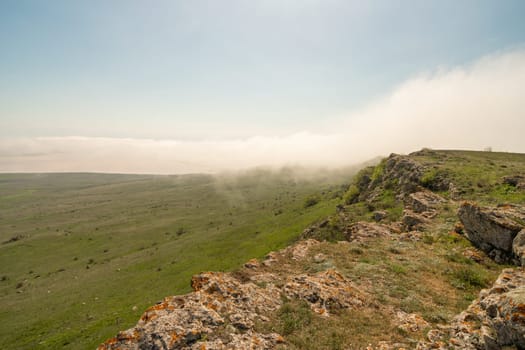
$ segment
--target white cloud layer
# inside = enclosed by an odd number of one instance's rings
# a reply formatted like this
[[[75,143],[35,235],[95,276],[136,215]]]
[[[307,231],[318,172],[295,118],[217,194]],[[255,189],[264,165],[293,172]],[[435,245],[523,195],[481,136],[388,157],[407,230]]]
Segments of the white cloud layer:
[[[0,139],[0,172],[79,171],[138,173],[181,173],[212,172],[240,169],[263,165],[342,166],[393,152],[405,153],[425,147],[449,149],[481,149],[491,146],[495,151],[525,152],[525,50],[518,50],[486,57],[466,67],[446,69],[416,77],[399,86],[389,95],[361,110],[333,120],[331,127],[322,133],[305,131],[282,137],[249,137],[244,139],[209,141],[189,141],[76,137],[14,138]]]

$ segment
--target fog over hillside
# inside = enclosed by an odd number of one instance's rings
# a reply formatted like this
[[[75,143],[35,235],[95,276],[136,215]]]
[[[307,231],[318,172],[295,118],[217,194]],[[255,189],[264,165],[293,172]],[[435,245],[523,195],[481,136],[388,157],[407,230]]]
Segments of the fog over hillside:
[[[335,167],[359,162],[392,152],[409,152],[424,147],[454,149],[482,149],[489,147],[496,151],[525,152],[525,96],[523,90],[525,83],[525,50],[517,49],[484,57],[466,66],[439,68],[432,72],[423,72],[395,88],[391,93],[358,110],[325,119],[321,125],[304,124],[303,129],[289,135],[277,137],[248,135],[244,138],[208,140],[166,140],[90,137],[45,137],[0,139],[0,172],[78,172],[83,171],[133,173],[180,173],[213,172],[242,169],[261,165],[270,166],[294,165]]]

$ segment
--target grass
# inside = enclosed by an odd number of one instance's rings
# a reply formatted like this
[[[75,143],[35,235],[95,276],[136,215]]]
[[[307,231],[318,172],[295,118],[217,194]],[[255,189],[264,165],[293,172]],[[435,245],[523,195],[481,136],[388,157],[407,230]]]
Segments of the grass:
[[[250,258],[264,256],[268,251],[280,249],[296,239],[308,224],[318,222],[315,238],[328,240],[311,250],[309,263],[289,261],[277,267],[279,277],[290,273],[314,273],[330,267],[338,270],[368,296],[362,309],[340,310],[329,318],[320,317],[299,300],[286,300],[262,330],[285,334],[287,342],[282,349],[359,349],[382,340],[413,343],[425,337],[425,329],[412,334],[397,328],[391,310],[419,313],[434,327],[464,310],[481,289],[491,284],[504,266],[498,265],[481,253],[482,261],[476,262],[465,257],[466,251],[474,248],[463,236],[451,233],[457,220],[456,211],[460,201],[444,204],[418,241],[400,241],[389,238],[370,238],[366,242],[332,243],[344,238],[343,229],[356,220],[372,221],[374,210],[387,211],[386,223],[401,219],[403,204],[396,197],[395,182],[381,183],[384,173],[384,161],[377,166],[364,168],[349,186],[350,173],[329,173],[301,178],[288,168],[278,172],[258,170],[239,175],[216,177],[206,175],[160,176],[83,174],[0,174],[0,243],[0,294],[0,346],[9,349],[91,349],[108,337],[135,324],[143,310],[165,296],[188,292],[190,275],[205,270],[233,270]],[[421,182],[430,189],[445,177],[454,183],[462,199],[475,200],[484,205],[503,203],[525,204],[525,192],[502,182],[503,176],[525,174],[525,155],[491,152],[429,151],[410,156],[427,169]],[[381,186],[370,190],[373,200],[359,201],[361,187],[375,182]],[[324,264],[314,263],[312,257],[319,253],[326,255],[328,260]],[[346,203],[343,212],[335,212],[335,205]],[[442,196],[452,198],[450,191],[441,191]]]
[[[182,176],[152,176],[85,174],[0,174],[0,242],[7,242],[15,236],[21,239],[0,245],[0,344],[4,349],[92,349],[105,339],[135,324],[145,308],[166,296],[189,292],[191,275],[204,270],[232,270],[253,257],[261,257],[270,251],[282,248],[298,237],[306,225],[333,212],[338,200],[333,193],[350,174],[323,173],[321,178],[300,179],[295,172],[285,169],[279,172],[258,170],[239,175],[223,176],[194,175]],[[304,202],[316,193],[317,203],[304,209]]]
[[[445,176],[451,180],[461,193],[461,198],[478,201],[483,204],[493,205],[497,203],[508,202],[512,203],[525,204],[525,191],[521,191],[502,182],[504,176],[520,174],[525,174],[525,154],[498,152],[456,151],[430,151],[412,155],[415,160],[429,168],[428,172],[423,176],[430,184],[437,175]]]
[[[305,301],[297,300],[293,300],[291,301],[287,300],[281,307],[278,311],[278,319],[279,317],[278,329],[279,333],[285,336],[289,335],[296,331],[300,330],[305,327],[311,324],[313,316],[313,312],[311,310],[309,306]]]

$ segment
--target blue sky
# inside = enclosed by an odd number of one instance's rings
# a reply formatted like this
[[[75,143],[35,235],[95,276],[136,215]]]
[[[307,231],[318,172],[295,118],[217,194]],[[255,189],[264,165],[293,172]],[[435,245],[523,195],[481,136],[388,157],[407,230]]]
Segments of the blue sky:
[[[351,124],[356,113],[394,93],[407,82],[420,76],[458,69],[466,69],[485,57],[522,50],[525,42],[525,1],[499,1],[341,1],[337,0],[183,1],[50,1],[0,0],[0,139],[47,137],[67,137],[120,138],[187,141],[234,140],[256,137],[282,137],[303,132],[328,132],[343,119]]]
[[[186,138],[243,136],[298,131],[309,125],[315,126],[334,117],[367,104],[371,100],[388,92],[397,84],[420,72],[468,63],[486,54],[522,45],[525,38],[525,1],[313,1],[46,1],[2,0],[0,5],[0,100],[1,136],[90,136],[156,138]]]

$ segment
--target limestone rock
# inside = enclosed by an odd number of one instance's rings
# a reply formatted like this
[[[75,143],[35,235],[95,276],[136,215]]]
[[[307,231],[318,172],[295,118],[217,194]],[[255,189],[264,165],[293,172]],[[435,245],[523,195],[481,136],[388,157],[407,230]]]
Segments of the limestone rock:
[[[475,262],[480,263],[483,261],[483,257],[479,251],[475,249],[467,248],[462,253],[463,256]]]
[[[522,229],[516,236],[513,241],[513,253],[516,258],[521,266],[525,266],[525,229]]]
[[[306,240],[297,243],[278,252],[272,252],[260,265],[255,259],[245,263],[244,270],[235,273],[207,272],[193,276],[191,283],[194,292],[185,295],[168,297],[146,310],[135,327],[120,333],[99,346],[98,350],[179,349],[191,350],[200,349],[272,349],[285,340],[279,334],[273,333],[263,334],[255,331],[256,321],[268,322],[268,315],[277,310],[282,304],[281,295],[301,299],[309,303],[313,311],[328,317],[332,310],[362,306],[364,298],[352,283],[335,270],[329,270],[313,274],[289,274],[284,277],[277,273],[268,272],[266,263],[273,264],[280,263],[282,259],[306,259],[310,248],[318,244],[316,240]],[[327,257],[321,253],[317,253],[312,260],[324,261]]]
[[[419,191],[408,195],[406,201],[406,205],[410,208],[416,213],[431,213],[435,212],[438,208],[440,204],[446,202],[444,198],[430,191]]]
[[[372,203],[376,197],[381,195],[383,188],[388,188],[394,186],[398,195],[402,198],[411,193],[419,191],[423,189],[420,182],[421,177],[425,172],[425,168],[420,164],[407,156],[392,154],[384,161],[384,168],[380,176],[372,179],[370,175],[365,173],[359,178],[359,182],[355,184],[359,191],[359,195],[353,200]]]
[[[378,210],[373,213],[373,217],[374,221],[379,222],[388,217],[388,212],[387,212],[383,210]]]
[[[260,318],[259,313],[264,311],[269,312],[275,310],[281,305],[280,292],[273,284],[268,284],[265,288],[259,287],[252,283],[242,283],[227,273],[214,273],[210,272],[194,276],[192,280],[193,292],[186,295],[166,298],[161,302],[151,307],[144,313],[135,327],[123,332],[99,346],[98,350],[109,349],[164,349],[189,349],[206,335],[211,334],[227,320],[237,329],[241,331],[252,329],[255,320]],[[265,339],[266,335],[253,334],[257,337]]]
[[[457,316],[449,327],[448,332],[434,331],[429,332],[429,343],[419,343],[417,349],[423,350],[432,349],[500,349],[507,346],[516,349],[525,349],[525,271],[518,269],[504,269],[492,287],[481,291],[479,297],[463,312]],[[447,347],[443,346],[447,338],[449,338]]]
[[[339,309],[362,306],[363,304],[363,298],[360,292],[354,287],[352,283],[335,270],[328,270],[312,275],[304,275],[292,276],[288,278],[283,290],[286,295],[291,298],[298,298],[306,301],[311,304],[312,310],[321,315],[328,316],[331,311]]]
[[[350,226],[344,231],[346,239],[349,241],[362,241],[368,238],[377,237],[383,237],[390,236],[392,233],[391,228],[388,226],[376,223],[360,221]]]
[[[257,259],[250,259],[249,261],[244,264],[244,267],[251,269],[255,269],[259,267],[260,265]]]
[[[422,239],[422,233],[419,231],[411,231],[407,232],[403,232],[398,235],[397,236],[396,238],[400,241],[410,241],[414,242],[419,241]]]
[[[322,253],[318,253],[313,257],[313,261],[316,263],[321,263],[326,261],[327,260],[327,256],[326,255]]]
[[[429,323],[424,320],[423,317],[417,314],[413,313],[410,314],[400,310],[395,313],[395,315],[398,323],[398,327],[406,332],[417,332],[426,328],[429,327]]]
[[[411,193],[417,191],[420,187],[420,179],[424,172],[424,168],[417,162],[406,156],[391,154],[388,158],[385,164],[385,172],[384,179],[396,179],[398,186],[402,193]]]
[[[302,240],[293,245],[289,247],[284,249],[283,252],[284,254],[288,253],[290,254],[292,259],[295,260],[301,260],[305,258],[310,248],[319,244],[320,242],[314,239],[305,239],[307,240]]]
[[[269,267],[271,266],[278,261],[278,255],[277,253],[272,251],[273,252],[268,253],[262,263],[263,266]]]
[[[459,209],[458,215],[464,227],[466,237],[476,246],[488,253],[489,256],[498,262],[505,262],[513,260],[513,242],[518,233],[524,227],[518,222],[524,222],[525,216],[525,211],[522,207],[512,206],[501,206],[497,208],[482,208],[471,202],[464,202]],[[518,240],[518,243],[522,240]]]
[[[415,212],[409,209],[404,209],[403,214],[402,221],[403,227],[406,231],[419,230],[424,229],[426,225],[428,225],[430,221],[425,215]]]

